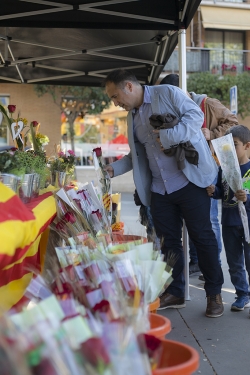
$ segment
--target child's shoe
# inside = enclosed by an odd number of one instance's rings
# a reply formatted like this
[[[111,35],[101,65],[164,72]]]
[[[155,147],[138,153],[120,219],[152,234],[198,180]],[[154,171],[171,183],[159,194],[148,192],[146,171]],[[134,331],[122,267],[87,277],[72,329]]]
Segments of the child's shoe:
[[[235,302],[231,305],[231,310],[236,311],[243,311],[245,307],[250,307],[250,301],[248,296],[246,296],[242,295],[244,296],[239,296],[237,297]]]

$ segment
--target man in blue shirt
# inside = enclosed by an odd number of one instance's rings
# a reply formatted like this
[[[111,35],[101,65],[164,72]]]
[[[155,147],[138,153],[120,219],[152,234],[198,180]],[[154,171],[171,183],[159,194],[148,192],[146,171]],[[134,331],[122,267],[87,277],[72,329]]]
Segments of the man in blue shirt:
[[[185,281],[183,272],[184,266],[184,258],[182,244],[182,217],[185,220],[190,237],[196,245],[200,267],[204,275],[207,300],[206,317],[220,317],[224,312],[221,295],[221,287],[223,283],[223,275],[218,259],[218,246],[210,223],[210,201],[205,188],[213,182],[217,174],[217,168],[201,129],[204,117],[202,112],[196,104],[179,88],[167,85],[155,86],[142,86],[131,72],[123,70],[115,70],[108,75],[104,82],[107,94],[114,104],[123,108],[128,112],[128,136],[130,151],[128,155],[106,167],[111,177],[123,174],[133,169],[134,182],[140,199],[143,205],[150,206],[156,232],[158,237],[164,239],[162,250],[167,260],[169,251],[173,251],[177,257],[173,272],[173,281],[160,298],[161,302],[160,309],[185,307],[184,292]],[[189,141],[199,154],[198,166],[185,160],[183,169],[178,169],[177,159],[173,156],[166,155],[161,149],[170,149]],[[150,124],[149,117],[153,114],[169,114],[178,119],[177,125],[170,129],[155,130]]]

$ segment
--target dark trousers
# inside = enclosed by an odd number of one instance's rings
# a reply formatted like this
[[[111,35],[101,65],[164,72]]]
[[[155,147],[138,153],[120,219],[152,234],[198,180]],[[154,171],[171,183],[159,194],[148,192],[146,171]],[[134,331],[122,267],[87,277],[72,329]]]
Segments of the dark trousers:
[[[157,193],[152,193],[151,207],[151,211],[157,236],[164,239],[162,250],[166,259],[169,251],[173,251],[178,257],[173,270],[173,281],[167,289],[167,292],[177,297],[184,297],[185,282],[183,273],[184,267],[184,257],[182,243],[182,232],[183,218],[185,221],[190,238],[196,246],[199,266],[205,278],[205,283],[204,287],[207,295],[213,295],[221,293],[221,287],[224,281],[221,267],[218,260],[218,245],[212,227],[210,219],[210,199],[207,194],[206,189],[198,187],[190,182],[188,185],[181,189],[170,194],[161,195]]]
[[[249,284],[248,284],[250,272],[250,245],[245,241],[244,232],[243,226],[222,226],[222,231],[223,239],[227,261],[229,268],[229,272],[232,284],[233,284],[236,290],[236,294],[239,296],[244,295],[248,296],[248,290]],[[248,274],[248,278],[246,274],[245,266]]]

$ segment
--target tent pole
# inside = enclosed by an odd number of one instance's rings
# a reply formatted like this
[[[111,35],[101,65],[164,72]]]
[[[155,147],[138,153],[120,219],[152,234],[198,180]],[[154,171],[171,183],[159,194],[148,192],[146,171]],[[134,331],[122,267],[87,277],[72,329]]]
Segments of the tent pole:
[[[179,84],[181,89],[186,92],[187,91],[186,76],[186,30],[184,29],[180,29],[182,30],[179,30],[178,38],[179,58]],[[189,249],[188,242],[188,234],[185,222],[183,222],[183,245],[185,264],[184,270],[185,280],[185,298],[186,300],[190,300],[189,289],[189,254],[188,247]]]

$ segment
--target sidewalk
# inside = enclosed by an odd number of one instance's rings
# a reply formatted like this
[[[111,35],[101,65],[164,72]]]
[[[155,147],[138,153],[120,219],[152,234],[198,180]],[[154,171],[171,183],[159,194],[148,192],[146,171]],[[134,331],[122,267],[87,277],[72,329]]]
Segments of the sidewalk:
[[[212,375],[246,375],[249,373],[250,361],[250,330],[249,307],[241,312],[231,312],[230,307],[235,298],[234,289],[230,281],[224,248],[221,255],[224,278],[224,283],[222,293],[225,312],[223,316],[219,318],[209,318],[205,317],[206,302],[204,287],[204,283],[198,279],[199,273],[195,274],[190,277],[190,301],[186,301],[186,307],[182,309],[168,309],[159,311],[160,314],[166,316],[171,320],[172,330],[166,337],[166,338],[182,342],[192,346],[200,353],[200,368],[193,374]],[[138,208],[134,204],[132,194],[122,193],[122,219],[130,230],[130,234],[134,230],[141,229],[138,220]]]

